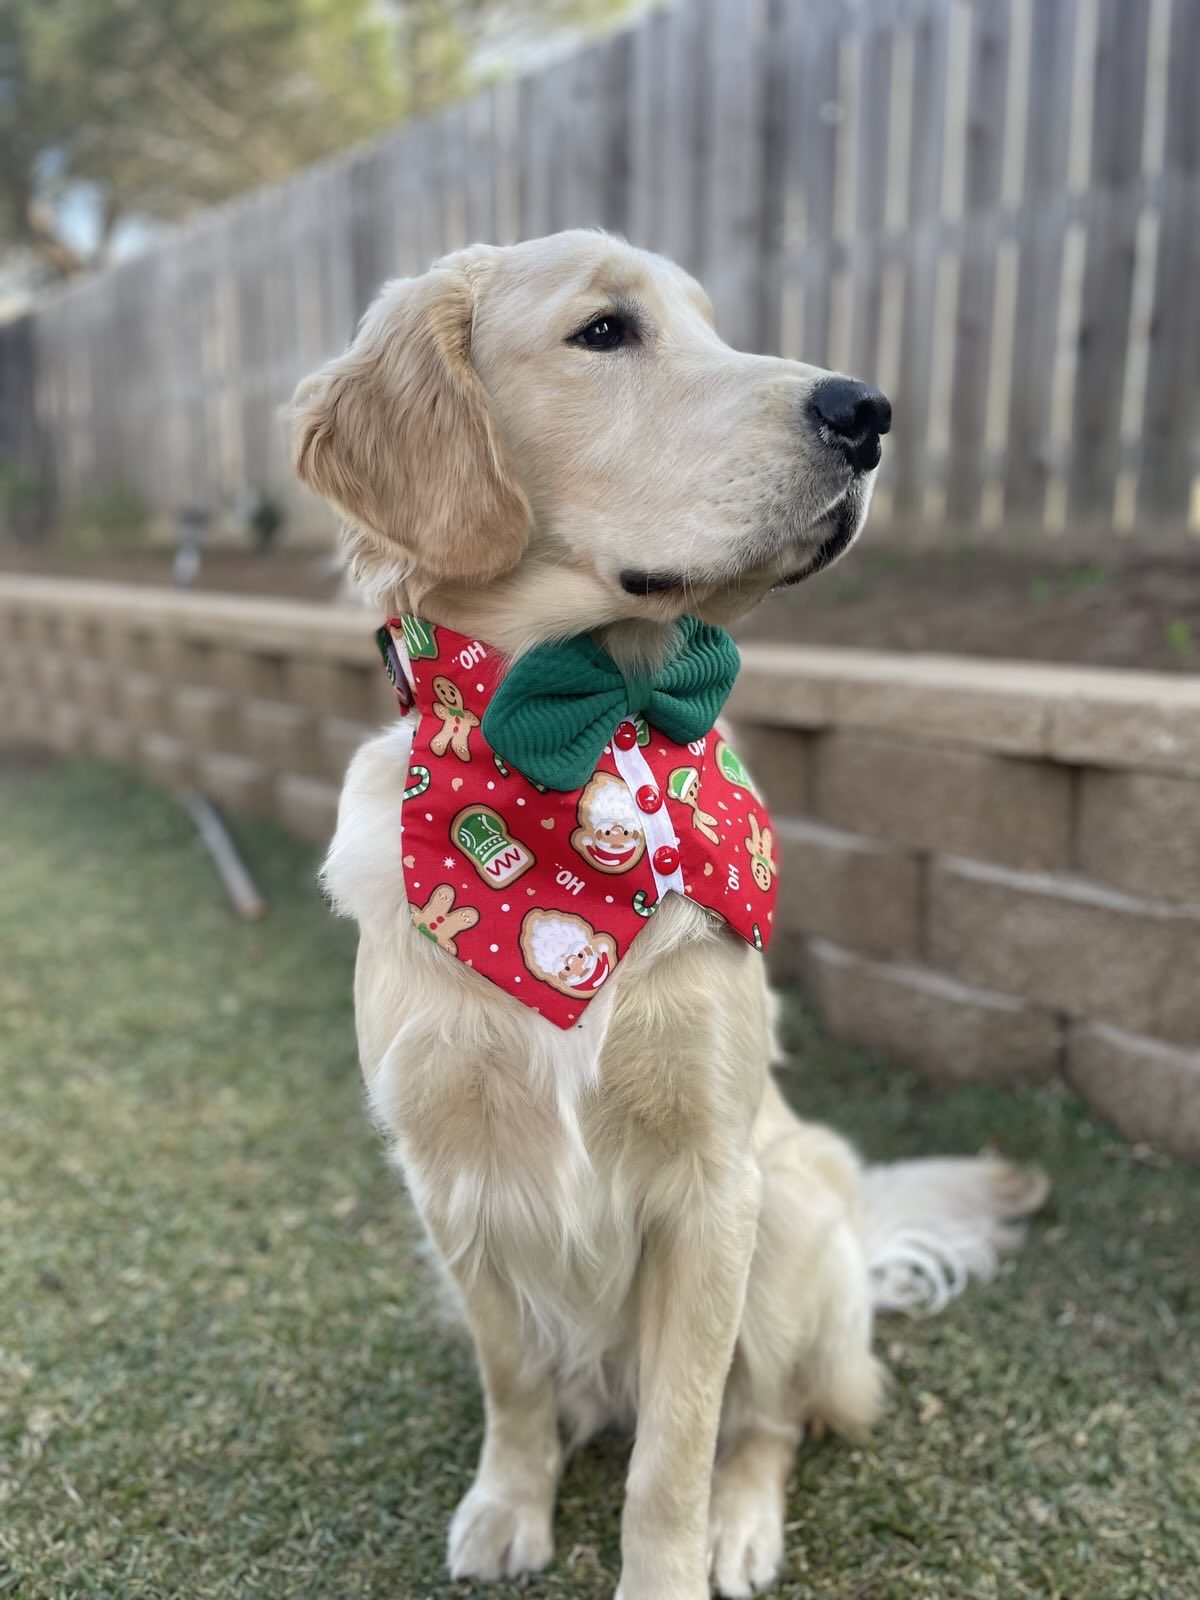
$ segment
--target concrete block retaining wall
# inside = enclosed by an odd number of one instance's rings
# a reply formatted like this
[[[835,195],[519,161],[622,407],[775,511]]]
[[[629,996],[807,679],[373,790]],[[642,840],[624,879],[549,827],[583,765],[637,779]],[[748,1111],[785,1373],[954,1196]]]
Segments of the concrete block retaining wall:
[[[832,1032],[950,1082],[1047,1078],[1060,1073],[1127,1136],[1200,1156],[1200,679],[1145,674],[753,644],[729,709],[740,725],[739,744],[773,806],[782,859],[778,965],[796,975]],[[34,742],[136,766],[169,788],[194,782],[231,809],[269,813],[316,844],[329,838],[345,762],[371,727],[394,714],[394,700],[375,655],[369,618],[334,608],[0,576],[0,743]]]

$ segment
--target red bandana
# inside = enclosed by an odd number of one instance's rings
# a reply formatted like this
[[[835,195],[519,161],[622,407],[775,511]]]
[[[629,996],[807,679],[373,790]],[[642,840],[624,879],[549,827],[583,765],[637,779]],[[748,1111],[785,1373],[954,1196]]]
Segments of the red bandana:
[[[406,888],[415,926],[440,947],[563,1029],[578,1024],[587,1003],[600,988],[669,889],[720,915],[742,937],[762,950],[772,930],[776,870],[769,816],[736,752],[715,731],[687,745],[675,744],[639,717],[618,723],[587,784],[569,793],[545,789],[506,764],[484,741],[479,722],[505,670],[506,658],[493,648],[448,629],[409,617],[390,619],[378,637],[403,710],[419,710],[403,799],[402,854]]]

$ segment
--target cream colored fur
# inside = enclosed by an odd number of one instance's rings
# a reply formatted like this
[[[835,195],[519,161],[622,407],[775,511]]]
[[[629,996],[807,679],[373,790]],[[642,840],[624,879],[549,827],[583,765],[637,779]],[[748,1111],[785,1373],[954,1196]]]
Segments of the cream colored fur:
[[[772,1582],[784,1554],[784,1483],[806,1422],[857,1435],[876,1421],[884,1383],[871,1343],[874,1303],[934,1300],[1013,1241],[1006,1224],[1040,1202],[1044,1182],[996,1160],[909,1165],[873,1177],[835,1133],[797,1120],[772,1082],[773,1008],[760,956],[695,905],[669,898],[588,1010],[584,1027],[562,1033],[415,934],[405,897],[398,828],[412,727],[402,719],[361,749],[348,772],[324,877],[339,909],[360,925],[355,1014],[369,1103],[398,1160],[475,1338],[487,1410],[477,1479],[451,1521],[448,1564],[454,1577],[509,1578],[551,1560],[553,1509],[563,1452],[609,1422],[637,1427],[623,1516],[620,1600],[684,1600],[749,1595]],[[809,367],[735,353],[717,339],[703,292],[675,266],[599,234],[567,234],[502,251],[481,247],[444,261],[426,278],[387,286],[348,354],[301,389],[296,408],[297,470],[351,518],[347,542],[359,579],[387,610],[407,607],[517,653],[540,639],[591,630],[620,658],[654,659],[683,609],[726,620],[811,561],[839,519],[861,526],[870,492],[807,431],[803,403],[820,375]],[[584,322],[616,307],[636,318],[640,338],[627,349],[597,354],[568,341]],[[636,599],[623,591],[618,574],[629,565],[684,574],[678,592]]]

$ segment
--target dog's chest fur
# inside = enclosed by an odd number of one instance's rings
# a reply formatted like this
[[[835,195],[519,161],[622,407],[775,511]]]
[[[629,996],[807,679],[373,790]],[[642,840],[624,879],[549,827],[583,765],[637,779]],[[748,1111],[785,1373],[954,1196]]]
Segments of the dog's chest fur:
[[[766,985],[759,956],[692,905],[672,896],[592,1006],[584,1029],[561,1031],[479,979],[414,931],[404,892],[398,823],[412,729],[402,722],[361,749],[348,773],[324,878],[338,908],[356,919],[361,935],[355,994],[360,1052],[372,1110],[391,1141],[434,1243],[448,1263],[493,1269],[516,1291],[541,1348],[563,1373],[590,1374],[589,1388],[620,1389],[636,1313],[632,1291],[645,1228],[658,1216],[675,1216],[702,1170],[718,1169],[744,1147],[769,1053]]]

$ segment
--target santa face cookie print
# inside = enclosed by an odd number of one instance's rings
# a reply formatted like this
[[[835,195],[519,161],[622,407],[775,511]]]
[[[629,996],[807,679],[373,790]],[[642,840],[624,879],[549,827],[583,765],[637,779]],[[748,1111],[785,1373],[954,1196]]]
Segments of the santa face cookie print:
[[[526,965],[533,974],[559,992],[570,997],[589,998],[597,992],[615,966],[617,957],[615,941],[608,934],[598,933],[583,918],[562,912],[533,909],[523,918],[520,945]]]
[[[573,849],[595,868],[604,873],[617,874],[627,872],[639,862],[646,851],[641,815],[628,787],[620,777],[606,772],[597,772],[582,790],[577,808],[578,827],[572,832],[570,840]]]

